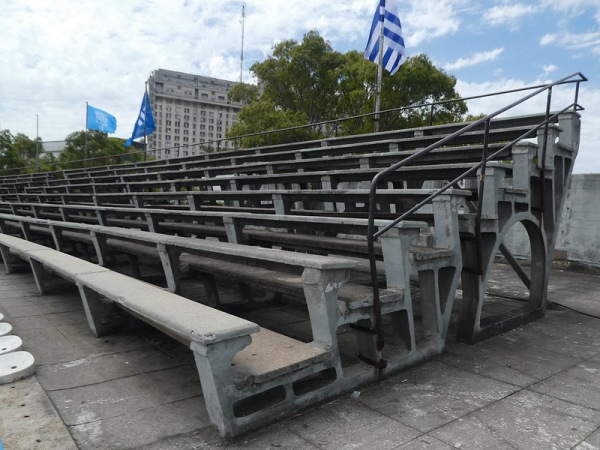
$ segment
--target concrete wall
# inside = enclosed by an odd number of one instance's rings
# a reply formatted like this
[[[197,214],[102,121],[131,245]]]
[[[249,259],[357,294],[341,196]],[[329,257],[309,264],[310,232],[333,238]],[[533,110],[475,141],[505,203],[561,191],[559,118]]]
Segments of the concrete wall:
[[[600,267],[600,174],[577,174],[572,177],[571,187],[562,215],[556,249],[565,251],[569,261]]]
[[[572,176],[571,187],[565,205],[562,216],[556,245],[555,258],[567,259],[568,261],[587,266],[600,267],[600,174],[576,174]],[[519,225],[506,239],[505,243],[516,256],[529,257],[529,243],[523,227]]]

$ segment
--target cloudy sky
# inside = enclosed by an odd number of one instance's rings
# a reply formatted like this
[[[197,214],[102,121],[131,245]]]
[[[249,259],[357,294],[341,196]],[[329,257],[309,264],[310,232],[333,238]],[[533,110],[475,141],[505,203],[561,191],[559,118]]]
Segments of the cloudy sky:
[[[116,116],[119,125],[114,136],[126,138],[130,136],[139,109],[145,82],[152,71],[161,68],[210,76],[238,81],[240,77],[241,18],[242,0],[0,0],[0,128],[36,137],[36,114],[39,118],[39,135],[44,141],[63,140],[69,133],[85,128],[85,101]],[[600,172],[600,112],[600,0],[403,0],[398,3],[408,55],[427,54],[435,64],[457,78],[457,89],[462,96],[467,96],[533,85],[562,78],[575,72],[581,72],[591,80],[581,86],[580,102],[587,110],[583,111],[582,140],[575,172]],[[269,55],[274,44],[286,39],[301,40],[304,33],[315,28],[340,52],[364,48],[377,0],[348,0],[336,2],[329,0],[246,0],[243,81],[253,81],[247,68]],[[471,113],[491,112],[516,98],[511,96],[504,102],[497,98],[469,103]],[[555,90],[556,107],[572,103],[573,90],[569,87]],[[542,111],[544,99],[536,103],[521,113]]]

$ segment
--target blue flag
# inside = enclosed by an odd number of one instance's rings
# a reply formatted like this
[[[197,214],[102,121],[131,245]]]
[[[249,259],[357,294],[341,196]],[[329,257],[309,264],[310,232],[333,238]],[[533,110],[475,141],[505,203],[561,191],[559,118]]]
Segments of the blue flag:
[[[108,133],[115,133],[117,126],[117,121],[115,117],[108,113],[102,110],[95,108],[91,106],[87,105],[87,129],[94,130],[102,131]]]
[[[404,40],[402,36],[402,28],[398,14],[393,9],[391,5],[386,5],[386,0],[379,0],[377,9],[374,15],[368,42],[365,52],[365,58],[373,62],[378,63],[379,53],[379,39],[382,26],[383,28],[383,49],[382,66],[392,74],[390,75],[394,75],[401,65],[406,61]],[[388,3],[393,3],[389,0]]]
[[[145,92],[137,121],[136,121],[132,135],[125,143],[126,147],[132,145],[134,139],[149,135],[156,130],[155,124],[152,113],[149,98],[147,92]]]

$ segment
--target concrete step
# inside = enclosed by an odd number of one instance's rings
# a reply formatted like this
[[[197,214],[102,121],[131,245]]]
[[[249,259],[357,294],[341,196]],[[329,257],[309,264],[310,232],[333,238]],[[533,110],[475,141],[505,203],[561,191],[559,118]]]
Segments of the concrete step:
[[[261,327],[260,332],[252,334],[252,343],[235,355],[233,362],[233,374],[236,386],[240,389],[249,384],[262,383],[292,372],[297,371],[311,365],[322,362],[331,356],[331,349],[314,343],[305,343]]]
[[[5,384],[20,380],[32,375],[35,371],[34,357],[29,352],[23,351],[18,351],[0,355],[0,384]]]

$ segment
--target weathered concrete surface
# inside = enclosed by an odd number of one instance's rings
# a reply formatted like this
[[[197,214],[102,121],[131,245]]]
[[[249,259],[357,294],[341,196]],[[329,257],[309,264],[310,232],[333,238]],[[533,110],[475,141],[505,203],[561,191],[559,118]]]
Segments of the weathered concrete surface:
[[[561,220],[556,249],[566,251],[568,260],[600,267],[600,174],[582,174],[573,175],[571,185]]]
[[[25,349],[36,356],[37,372],[33,377],[0,388],[0,435],[7,449],[55,448],[106,449],[198,449],[227,448],[262,449],[266,448],[321,449],[356,448],[398,449],[507,448],[529,449],[572,448],[587,450],[600,449],[600,318],[600,297],[600,276],[562,271],[552,272],[549,289],[549,299],[590,315],[553,306],[543,319],[472,346],[451,342],[441,357],[361,390],[359,394],[323,404],[252,434],[224,443],[209,423],[191,350],[143,324],[101,339],[91,336],[75,291],[38,297],[30,274],[0,275],[0,310],[23,340]],[[306,326],[304,312],[283,309],[279,306],[264,310],[263,321],[276,329],[278,314],[283,316],[279,328]],[[499,269],[494,287],[516,296],[522,288]],[[252,320],[260,321],[261,310],[251,311]]]
[[[562,214],[555,249],[555,258],[563,259],[572,263],[588,266],[600,269],[600,174],[574,174]],[[529,244],[525,230],[522,226],[518,226],[507,238],[505,242],[516,256],[529,257]]]
[[[76,449],[77,445],[73,441],[66,427],[43,389],[35,377],[32,377],[12,383],[0,386],[0,435],[5,449],[10,450],[51,449]]]

